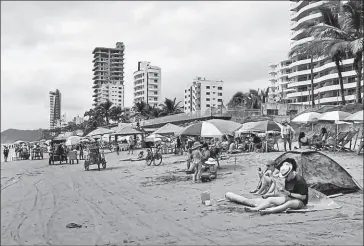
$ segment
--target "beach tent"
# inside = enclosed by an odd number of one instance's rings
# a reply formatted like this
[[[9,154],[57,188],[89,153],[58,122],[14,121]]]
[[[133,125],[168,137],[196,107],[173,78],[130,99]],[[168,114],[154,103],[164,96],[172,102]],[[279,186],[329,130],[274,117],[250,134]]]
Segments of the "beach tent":
[[[142,132],[130,126],[126,126],[118,130],[114,133],[110,134],[113,135],[122,135],[120,136],[131,135],[142,134]]]
[[[220,130],[218,127],[211,123],[205,121],[203,122],[199,122],[195,124],[191,125],[187,127],[181,132],[180,131],[180,135],[194,136],[209,137],[220,137],[224,135],[225,133],[221,131]]]
[[[154,142],[161,141],[164,137],[158,134],[151,134],[151,135],[145,138],[145,142]]]
[[[182,127],[180,127],[176,125],[169,123],[165,125],[154,132],[152,133],[157,134],[162,134],[171,135],[175,135],[179,132],[181,131]]]
[[[324,154],[319,152],[308,150],[296,150],[284,153],[275,160],[276,166],[279,169],[282,164],[282,162],[288,158],[294,159],[297,163],[297,167],[294,167],[299,174],[304,178],[310,187],[323,193],[326,195],[355,192],[362,189],[357,181],[339,164]]]

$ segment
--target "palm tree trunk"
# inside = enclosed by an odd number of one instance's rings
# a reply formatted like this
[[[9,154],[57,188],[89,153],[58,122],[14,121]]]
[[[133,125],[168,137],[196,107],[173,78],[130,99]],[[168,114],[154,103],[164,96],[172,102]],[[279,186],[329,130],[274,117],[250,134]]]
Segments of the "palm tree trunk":
[[[361,93],[361,89],[362,71],[362,54],[361,52],[357,52],[356,56],[357,56],[355,60],[356,60],[357,63],[356,68],[357,77],[356,90],[356,102],[358,103],[362,103]]]
[[[340,62],[339,60],[335,60],[335,64],[338,72],[339,77],[340,91],[341,96],[342,100],[342,105],[345,105],[346,104],[344,90],[343,80],[341,71]]]
[[[314,89],[314,83],[313,68],[313,56],[311,56],[311,66],[310,64],[311,68],[311,92],[312,108],[316,107],[315,106],[315,102]]]

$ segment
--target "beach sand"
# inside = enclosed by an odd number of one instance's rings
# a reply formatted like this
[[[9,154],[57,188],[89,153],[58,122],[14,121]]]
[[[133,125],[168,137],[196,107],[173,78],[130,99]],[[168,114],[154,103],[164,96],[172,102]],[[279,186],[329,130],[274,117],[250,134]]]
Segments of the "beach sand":
[[[278,157],[283,152],[257,154],[249,153],[237,157],[222,161],[218,179],[208,183],[194,184],[184,172],[185,163],[180,163],[187,157],[166,155],[162,166],[146,166],[145,162],[118,161],[128,157],[123,151],[119,157],[114,153],[106,154],[108,169],[84,171],[83,163],[72,165],[68,164],[49,166],[48,159],[31,161],[21,161],[2,163],[1,182],[2,195],[1,204],[1,240],[3,245],[28,245],[32,244],[73,245],[159,245],[163,244],[190,245],[243,245],[247,244],[286,245],[363,245],[363,196],[361,192],[333,198],[343,208],[335,210],[322,211],[303,214],[279,214],[262,216],[244,212],[241,206],[219,200],[223,198],[227,191],[246,194],[257,185],[256,169],[270,159]],[[328,153],[329,156],[341,164],[358,182],[363,183],[363,156],[358,156],[353,153]],[[211,191],[212,206],[202,205],[200,196],[203,191]],[[81,229],[70,229],[65,226],[71,222],[83,225]]]

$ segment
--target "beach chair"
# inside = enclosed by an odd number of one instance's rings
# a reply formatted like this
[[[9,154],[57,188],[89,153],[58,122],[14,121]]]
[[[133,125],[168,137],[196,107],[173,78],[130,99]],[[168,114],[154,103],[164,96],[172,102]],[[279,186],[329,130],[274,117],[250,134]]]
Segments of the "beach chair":
[[[335,143],[337,147],[345,138],[349,133],[350,132],[339,132],[336,136],[334,135],[331,140],[331,141],[328,139],[325,145],[324,147],[323,145],[323,149],[327,150],[332,151],[335,149]]]
[[[351,148],[353,138],[358,132],[358,130],[354,131],[350,131],[342,141],[338,142],[337,147],[337,149],[342,150],[347,150],[352,151]],[[349,143],[350,143],[350,147],[348,148],[344,147]]]

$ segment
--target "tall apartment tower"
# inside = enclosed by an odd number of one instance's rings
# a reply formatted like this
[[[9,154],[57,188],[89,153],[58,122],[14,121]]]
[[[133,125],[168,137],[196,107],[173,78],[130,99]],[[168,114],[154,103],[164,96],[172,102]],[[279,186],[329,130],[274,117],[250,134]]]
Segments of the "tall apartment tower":
[[[115,105],[124,108],[124,55],[125,47],[123,42],[117,42],[115,48],[96,47],[93,51],[94,58],[93,61],[94,66],[93,70],[94,74],[92,87],[94,100],[93,106],[96,106],[103,102],[109,100]]]
[[[297,55],[292,58],[289,66],[290,72],[288,75],[288,84],[286,98],[295,104],[310,104],[312,96],[314,96],[315,104],[326,105],[333,105],[340,104],[341,100],[340,92],[339,77],[335,64],[330,57],[325,57],[315,58],[311,65],[311,57],[304,55]],[[316,8],[328,1],[305,1],[291,0],[290,6],[291,34],[291,48],[295,46],[312,40],[312,37],[305,36],[303,29],[308,21],[316,21],[320,22],[322,18],[321,12]],[[353,68],[353,57],[346,56],[342,61],[342,73],[345,92],[345,100],[350,103],[355,101],[356,74]],[[311,66],[313,66],[314,95],[311,95]]]
[[[158,106],[161,102],[162,99],[161,94],[161,68],[156,66],[151,66],[149,62],[144,61],[142,62],[138,62],[138,70],[133,73],[134,81],[134,103],[143,101],[152,106]]]
[[[51,91],[49,92],[50,106],[50,124],[49,129],[51,129],[51,130],[57,127],[57,123],[60,119],[61,121],[61,94],[57,88],[55,91]]]
[[[270,70],[269,72],[270,78],[270,82],[268,96],[268,102],[272,103],[279,102],[289,103],[291,102],[287,97],[287,93],[291,91],[296,91],[293,89],[289,89],[288,86],[289,81],[288,79],[288,75],[291,71],[290,66],[291,62],[289,58],[278,63],[269,65]]]
[[[202,112],[211,111],[212,108],[221,109],[223,105],[223,81],[207,80],[201,77],[196,77],[193,81],[191,85],[186,88],[184,92],[184,111],[185,113],[198,111]]]

